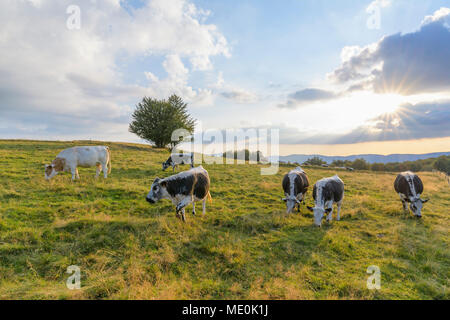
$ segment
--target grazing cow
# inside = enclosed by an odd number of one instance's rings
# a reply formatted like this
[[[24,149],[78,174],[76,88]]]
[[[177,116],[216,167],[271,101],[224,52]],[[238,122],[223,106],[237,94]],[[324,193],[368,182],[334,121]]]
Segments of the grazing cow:
[[[394,183],[394,189],[399,195],[403,205],[404,211],[408,211],[407,203],[410,202],[410,208],[413,213],[416,217],[421,218],[421,211],[424,202],[425,204],[429,200],[422,200],[420,197],[423,191],[423,184],[420,178],[412,172],[408,171],[399,174],[396,179]]]
[[[185,208],[189,203],[193,204],[193,213],[195,216],[195,201],[203,201],[203,215],[205,214],[206,202],[206,197],[211,201],[211,196],[209,192],[210,182],[208,172],[201,166],[191,169],[163,179],[157,178],[155,179],[147,196],[146,199],[149,203],[154,203],[162,199],[170,199],[176,207],[176,215],[181,218],[185,223]]]
[[[192,153],[172,153],[166,161],[162,163],[162,170],[165,171],[168,167],[172,166],[173,170],[173,172],[175,171],[175,167],[179,165],[190,164],[191,168],[195,167],[194,166],[194,154]]]
[[[303,200],[303,204],[304,202],[305,196],[309,186],[309,183],[307,175],[301,167],[296,167],[298,168],[292,170],[284,176],[282,183],[283,189],[286,197],[282,200],[286,202],[287,209],[287,213],[291,213],[294,209],[297,204],[298,208],[298,212],[300,212],[300,204]]]
[[[77,167],[90,167],[97,166],[96,176],[97,178],[102,170],[106,179],[111,170],[111,156],[109,147],[105,146],[80,146],[66,149],[60,152],[50,165],[45,165],[45,178],[48,180],[54,177],[60,172],[71,172],[72,176],[72,180],[79,179],[79,176]]]
[[[342,180],[336,175],[329,178],[325,178],[320,180],[314,185],[313,192],[313,197],[315,201],[315,207],[313,208],[308,206],[308,209],[314,213],[314,223],[320,227],[325,213],[328,213],[327,221],[330,222],[332,221],[332,217],[333,203],[337,203],[337,220],[340,221],[340,210],[342,205],[344,194],[344,184]]]

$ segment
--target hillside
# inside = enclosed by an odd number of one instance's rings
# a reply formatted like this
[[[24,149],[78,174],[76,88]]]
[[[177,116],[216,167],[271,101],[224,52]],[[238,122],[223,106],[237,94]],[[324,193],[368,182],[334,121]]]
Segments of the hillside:
[[[420,160],[432,158],[436,158],[443,155],[450,155],[450,152],[436,152],[438,153],[418,154],[394,154],[388,155],[368,154],[364,154],[345,156],[334,156],[314,155],[296,154],[285,156],[279,156],[280,161],[289,162],[293,162],[302,163],[311,158],[317,156],[328,163],[330,163],[336,160],[340,160],[344,161],[346,160],[353,161],[357,159],[363,159],[370,163],[389,163]]]
[[[450,205],[449,188],[444,179],[431,173],[421,173],[425,188],[424,197],[432,199],[424,207],[422,220],[403,214],[401,204],[393,189],[395,174],[368,172],[337,172],[346,184],[345,198],[340,222],[335,221],[320,228],[314,227],[312,215],[303,206],[300,214],[286,215],[282,198],[281,179],[290,167],[282,167],[276,176],[260,176],[260,165],[203,165],[210,173],[213,204],[207,204],[206,217],[188,215],[186,224],[175,218],[174,208],[168,199],[151,206],[144,200],[153,179],[170,175],[171,171],[161,172],[161,163],[169,153],[142,145],[121,143],[10,141],[0,140],[0,299],[188,299],[449,299],[448,291],[450,268],[449,209]],[[69,174],[60,175],[49,182],[44,180],[44,164],[50,163],[60,150],[73,145],[106,144],[112,148],[112,173],[108,179],[94,180],[95,168],[80,169],[81,181],[71,183]],[[381,291],[369,291],[366,287],[366,268],[375,264],[381,268]],[[81,267],[81,290],[66,289],[66,269],[70,264]],[[334,175],[335,171],[323,167],[307,170],[311,184],[322,177]],[[313,203],[310,191],[306,203]]]

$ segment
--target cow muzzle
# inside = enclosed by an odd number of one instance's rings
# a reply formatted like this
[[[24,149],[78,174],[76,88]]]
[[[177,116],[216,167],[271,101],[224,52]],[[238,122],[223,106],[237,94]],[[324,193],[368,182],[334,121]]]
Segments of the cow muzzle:
[[[154,204],[156,201],[148,197],[146,197],[146,201],[152,204]]]

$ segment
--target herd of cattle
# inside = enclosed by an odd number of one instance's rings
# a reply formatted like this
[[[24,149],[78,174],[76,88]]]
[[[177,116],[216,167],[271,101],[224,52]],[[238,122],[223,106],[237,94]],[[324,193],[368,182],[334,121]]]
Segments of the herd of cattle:
[[[168,177],[163,179],[157,178],[153,181],[151,188],[146,198],[149,203],[155,203],[162,199],[169,199],[176,207],[176,215],[185,221],[185,209],[191,202],[193,206],[192,212],[195,216],[195,202],[202,201],[203,214],[205,214],[206,200],[211,200],[210,190],[210,180],[208,172],[202,166],[194,167],[193,154],[172,154],[162,165],[163,171],[172,165],[173,171],[179,164],[189,164],[191,169]],[[86,146],[69,148],[60,152],[50,165],[45,165],[45,178],[49,180],[60,172],[71,172],[73,181],[79,177],[77,167],[97,167],[96,178],[102,170],[106,179],[111,170],[111,154],[109,148],[105,146]],[[340,212],[344,196],[344,183],[336,174],[335,176],[321,179],[314,184],[313,191],[314,207],[307,206],[307,209],[314,213],[314,224],[320,227],[325,216],[328,222],[332,221],[333,204],[337,203],[337,220],[340,220]],[[423,183],[417,175],[408,171],[399,174],[394,183],[394,189],[399,194],[404,210],[408,211],[407,202],[415,216],[420,218],[423,205],[428,201],[421,198],[423,191]],[[291,213],[296,207],[300,212],[300,203],[305,204],[305,198],[309,185],[308,175],[300,166],[285,175],[282,181],[282,186],[285,196],[282,201],[286,202],[287,213]]]

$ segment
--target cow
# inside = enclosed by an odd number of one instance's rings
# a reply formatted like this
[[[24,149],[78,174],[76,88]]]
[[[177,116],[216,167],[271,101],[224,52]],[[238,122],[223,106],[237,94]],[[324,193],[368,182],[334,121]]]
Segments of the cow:
[[[422,217],[421,212],[424,203],[428,202],[428,200],[422,200],[421,195],[423,192],[423,184],[420,178],[413,172],[408,171],[399,174],[396,178],[394,184],[394,189],[399,195],[402,202],[404,211],[409,212],[407,205],[407,203],[410,203],[410,208],[413,213],[416,217],[420,218]]]
[[[47,181],[61,172],[70,172],[72,175],[72,180],[80,179],[77,167],[90,167],[97,166],[96,177],[97,179],[101,171],[103,171],[105,179],[111,171],[111,156],[109,147],[105,146],[79,146],[75,147],[69,148],[60,152],[50,165],[45,165],[45,177]]]
[[[340,221],[340,210],[343,202],[344,194],[344,184],[342,180],[336,174],[335,176],[327,178],[322,179],[316,182],[313,188],[313,196],[315,203],[315,207],[307,207],[310,211],[314,213],[314,221],[315,225],[320,227],[322,223],[322,220],[326,212],[328,214],[327,221],[331,223],[332,219],[333,203],[337,203],[337,220]]]
[[[172,166],[173,170],[173,172],[175,171],[175,167],[179,165],[190,164],[191,168],[195,167],[194,166],[194,154],[192,153],[172,153],[166,161],[162,163],[162,170],[165,171],[168,167]]]
[[[294,209],[297,204],[298,207],[298,212],[300,212],[300,204],[301,202],[305,203],[305,196],[307,192],[309,185],[308,177],[305,172],[301,167],[297,167],[285,175],[282,181],[282,186],[286,197],[281,200],[286,201],[287,210],[287,214],[291,213]]]
[[[157,178],[153,181],[151,188],[146,198],[148,202],[153,204],[162,199],[170,199],[176,207],[176,216],[186,222],[185,211],[185,207],[192,202],[193,205],[193,215],[195,215],[195,202],[199,201],[203,201],[203,215],[205,215],[206,209],[206,199],[208,198],[211,203],[212,199],[209,191],[210,185],[209,173],[201,166],[199,166],[163,179]]]

